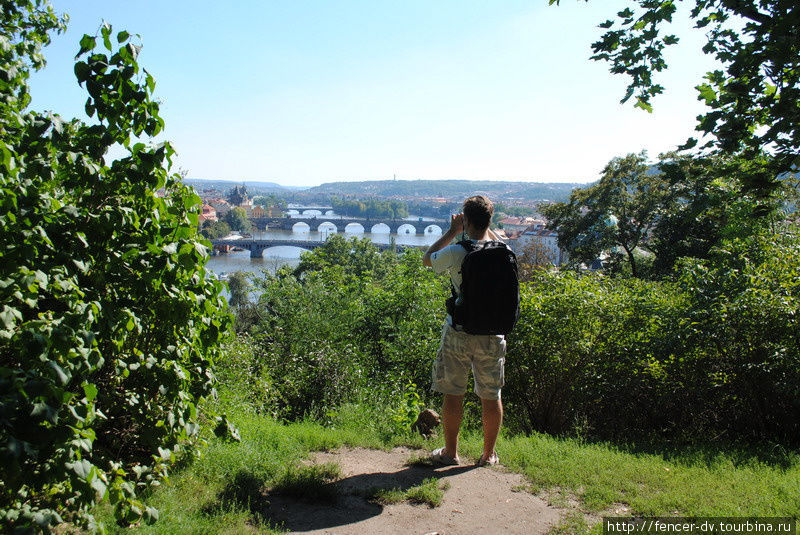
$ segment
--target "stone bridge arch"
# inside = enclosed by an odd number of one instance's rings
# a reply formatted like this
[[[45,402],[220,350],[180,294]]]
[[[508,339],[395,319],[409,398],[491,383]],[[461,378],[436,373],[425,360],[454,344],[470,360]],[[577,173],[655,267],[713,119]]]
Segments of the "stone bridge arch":
[[[261,255],[262,259],[265,255],[265,253],[271,250],[281,248],[286,248],[295,250],[299,250],[301,253],[306,252],[312,251],[314,247],[309,246],[305,247],[298,245],[277,244],[275,245],[269,245],[261,249]]]
[[[322,221],[316,228],[317,232],[331,232],[335,233],[338,232],[338,228],[336,224],[330,221]]]
[[[441,234],[445,231],[444,230],[439,224],[434,223],[427,225],[424,229],[423,234]]]
[[[370,228],[370,233],[377,234],[391,234],[392,230],[390,226],[383,222],[374,224]]]
[[[396,230],[396,234],[401,235],[417,235],[417,228],[414,224],[410,223],[405,223],[398,226]]]
[[[345,226],[344,231],[345,233],[358,234],[363,234],[367,232],[363,224],[356,222],[350,222]]]

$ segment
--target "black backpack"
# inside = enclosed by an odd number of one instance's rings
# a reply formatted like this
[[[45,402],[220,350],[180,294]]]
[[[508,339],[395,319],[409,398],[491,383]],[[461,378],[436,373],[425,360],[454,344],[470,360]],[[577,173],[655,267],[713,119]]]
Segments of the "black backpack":
[[[492,335],[506,335],[513,329],[519,317],[519,291],[518,272],[516,256],[505,243],[497,241],[489,241],[480,244],[467,240],[457,242],[466,249],[467,254],[462,263],[461,270],[462,280],[460,298],[454,288],[451,288],[452,295],[447,301],[447,311],[451,315],[454,324],[462,327],[464,331],[470,334]]]

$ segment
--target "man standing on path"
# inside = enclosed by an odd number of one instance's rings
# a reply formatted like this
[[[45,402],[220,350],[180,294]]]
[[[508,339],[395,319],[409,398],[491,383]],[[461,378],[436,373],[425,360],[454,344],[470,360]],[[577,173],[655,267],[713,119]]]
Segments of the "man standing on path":
[[[458,449],[458,438],[463,412],[463,400],[467,384],[469,369],[473,371],[476,393],[481,400],[484,443],[483,452],[478,462],[479,466],[497,464],[498,457],[494,449],[502,422],[503,411],[500,393],[504,382],[504,369],[506,342],[503,334],[470,334],[452,318],[456,314],[450,309],[443,329],[441,343],[433,368],[433,390],[444,394],[442,413],[445,446],[432,452],[433,460],[441,464],[459,464]],[[493,214],[493,203],[483,195],[467,198],[463,205],[463,213],[451,216],[450,228],[428,249],[423,258],[423,264],[434,269],[438,273],[448,273],[454,289],[453,302],[458,303],[462,296],[462,264],[469,251],[499,245],[513,258],[513,254],[499,241],[499,237],[488,228]],[[462,231],[467,233],[470,240],[449,245]],[[515,259],[513,263],[514,275],[513,284],[517,284]],[[486,292],[493,292],[487,279]],[[501,262],[506,257],[496,256]],[[518,312],[518,292],[516,307]]]

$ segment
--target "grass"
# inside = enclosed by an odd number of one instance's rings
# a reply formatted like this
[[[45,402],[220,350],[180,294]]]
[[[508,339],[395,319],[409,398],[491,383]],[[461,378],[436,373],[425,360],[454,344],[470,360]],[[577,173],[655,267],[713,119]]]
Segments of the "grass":
[[[320,502],[332,503],[336,501],[337,495],[336,488],[331,484],[341,477],[341,469],[337,463],[326,463],[307,466],[290,466],[285,473],[272,487],[272,492],[307,502]]]
[[[394,504],[406,501],[413,504],[427,505],[432,508],[440,506],[445,492],[451,486],[446,482],[441,482],[436,478],[427,478],[419,485],[403,490],[399,488],[385,489],[375,489],[368,494],[368,499],[382,505],[387,505]]]
[[[514,437],[500,442],[498,450],[504,465],[527,476],[535,487],[542,489],[561,489],[574,494],[586,511],[600,513],[616,504],[626,504],[634,514],[644,515],[745,516],[797,516],[800,512],[800,456],[796,455],[779,464],[765,463],[755,452],[749,456],[741,450],[726,451],[709,446],[703,455],[696,455],[697,448],[682,457],[677,451],[669,455],[641,452],[633,453],[609,443],[589,443],[568,439],[558,439],[544,435]]]
[[[415,454],[410,457],[405,463],[405,466],[411,467],[415,467],[430,468],[435,466],[430,454],[426,451],[425,453]]]
[[[526,490],[548,497],[553,504],[569,508],[555,533],[599,532],[596,520],[621,503],[634,515],[757,516],[800,516],[800,455],[790,451],[773,460],[746,449],[699,447],[658,452],[639,451],[621,444],[595,443],[536,434],[528,436],[500,437],[497,448],[503,466],[526,475],[531,485]],[[271,491],[284,492],[305,499],[336,499],[331,482],[340,476],[336,465],[300,466],[311,452],[348,446],[388,449],[400,444],[421,447],[427,451],[439,444],[409,435],[387,435],[378,425],[364,422],[366,411],[351,407],[341,411],[331,426],[309,421],[286,425],[256,414],[229,414],[242,435],[241,443],[227,443],[212,438],[199,459],[179,471],[147,498],[147,504],[160,510],[160,520],[153,526],[117,527],[108,504],[98,507],[97,516],[112,534],[142,533],[147,534],[270,534],[283,532],[262,515]],[[399,499],[436,506],[445,490],[429,480],[418,486],[395,494],[389,490],[375,498],[386,503]],[[482,447],[479,431],[466,431],[461,442],[461,456],[478,458]],[[406,462],[411,465],[426,464],[426,453]]]

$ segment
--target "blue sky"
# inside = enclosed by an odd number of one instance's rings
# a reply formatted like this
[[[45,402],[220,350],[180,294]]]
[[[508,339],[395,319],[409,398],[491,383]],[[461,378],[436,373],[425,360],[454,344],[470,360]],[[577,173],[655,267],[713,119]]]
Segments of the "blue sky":
[[[349,1],[295,0],[169,1],[51,0],[56,10],[71,15],[67,33],[55,37],[46,54],[49,66],[32,77],[33,108],[83,118],[84,91],[77,86],[71,69],[81,34],[96,34],[103,19],[115,28],[140,34],[144,47],[139,61],[155,78],[166,126],[164,136],[179,150],[176,165],[192,178],[273,181],[287,185],[313,185],[333,180],[398,179],[471,179],[579,182],[595,180],[609,158],[646,149],[653,157],[676,146],[693,133],[694,118],[702,109],[693,88],[712,64],[701,54],[702,34],[686,31],[685,17],[678,17],[676,31],[684,41],[667,56],[671,69],[661,78],[668,92],[656,99],[653,115],[619,103],[627,81],[609,74],[605,64],[589,61],[591,43],[601,34],[596,26],[627,3],[620,0],[562,1],[561,7],[549,7],[546,0],[470,1],[463,0]]]

